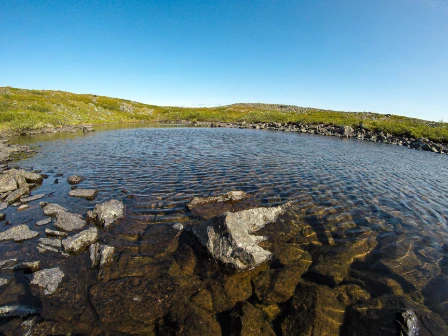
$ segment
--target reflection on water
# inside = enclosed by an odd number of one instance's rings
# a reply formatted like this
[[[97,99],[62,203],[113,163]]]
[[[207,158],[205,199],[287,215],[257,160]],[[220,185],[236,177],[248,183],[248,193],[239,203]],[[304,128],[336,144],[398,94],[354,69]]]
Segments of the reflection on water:
[[[315,333],[365,334],[362,328],[372,323],[365,312],[383,307],[390,315],[375,314],[383,321],[400,309],[410,308],[448,320],[448,172],[447,157],[393,146],[292,133],[234,129],[146,128],[105,130],[88,134],[37,138],[41,147],[37,155],[21,162],[21,166],[41,170],[50,176],[36,193],[51,194],[46,200],[68,207],[71,211],[84,214],[97,203],[113,198],[123,199],[127,208],[127,218],[112,231],[102,233],[101,241],[116,247],[116,261],[111,268],[108,283],[98,283],[94,271],[89,269],[87,254],[68,258],[50,254],[38,255],[35,241],[21,243],[0,243],[2,258],[40,259],[45,267],[59,265],[66,273],[65,284],[46,309],[42,298],[44,319],[58,322],[57,328],[98,334],[102,331],[133,333],[186,334],[190,320],[202,321],[198,333],[241,331],[242,325],[253,323],[261,334],[293,334],[300,329],[305,333],[313,328]],[[262,246],[274,253],[274,259],[266,265],[244,273],[228,272],[208,258],[187,231],[179,235],[170,228],[171,223],[181,222],[188,227],[201,222],[187,211],[185,204],[194,196],[217,195],[232,190],[242,190],[252,195],[252,205],[271,206],[293,201],[294,209],[279,221],[264,228],[261,233],[269,238]],[[72,174],[84,175],[86,179],[79,187],[97,188],[101,191],[95,201],[67,198],[70,187],[64,180]],[[25,222],[32,225],[43,216],[36,201],[31,209],[21,213],[9,208],[5,211],[13,225]],[[14,282],[0,295],[1,305],[14,301]],[[2,328],[16,328],[10,320]],[[303,312],[314,311],[312,318]],[[44,237],[43,228],[35,228]]]

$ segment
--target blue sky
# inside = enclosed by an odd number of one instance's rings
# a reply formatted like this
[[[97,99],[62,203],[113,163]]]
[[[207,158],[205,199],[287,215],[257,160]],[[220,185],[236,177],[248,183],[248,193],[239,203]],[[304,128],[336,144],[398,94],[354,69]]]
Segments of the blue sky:
[[[118,0],[91,1],[1,0],[0,8],[0,86],[40,89],[53,89],[82,93],[92,93],[129,99],[159,105],[206,106],[245,102],[278,103],[350,111],[370,111],[403,115],[432,120],[448,120],[448,2],[444,0],[310,0],[205,1],[199,0],[146,1]]]

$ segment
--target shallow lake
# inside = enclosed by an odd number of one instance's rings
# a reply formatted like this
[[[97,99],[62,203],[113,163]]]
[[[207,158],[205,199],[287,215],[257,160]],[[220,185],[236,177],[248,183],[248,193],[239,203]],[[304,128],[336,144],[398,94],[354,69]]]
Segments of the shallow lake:
[[[0,305],[16,303],[39,306],[41,327],[65,333],[98,335],[102,333],[143,334],[193,334],[191,328],[201,335],[216,332],[241,334],[246,326],[253,325],[257,334],[369,334],[369,325],[376,322],[382,334],[393,333],[398,313],[412,308],[420,318],[445,327],[448,320],[448,156],[389,145],[296,133],[222,128],[143,127],[100,131],[91,133],[34,137],[27,140],[37,147],[38,153],[17,163],[22,167],[41,170],[49,176],[33,194],[46,193],[45,201],[59,204],[83,216],[98,203],[114,198],[126,204],[126,217],[112,230],[101,232],[101,242],[115,247],[114,262],[109,271],[108,281],[97,281],[97,270],[90,269],[88,253],[67,257],[54,253],[38,253],[35,240],[0,243],[1,259],[41,260],[43,268],[59,266],[66,275],[57,292],[47,297],[37,295],[20,276],[0,289]],[[234,190],[242,190],[249,194],[251,207],[269,207],[293,201],[293,210],[276,222],[268,225],[259,232],[268,238],[261,246],[274,254],[271,260],[251,270],[237,273],[215,262],[198,244],[188,229],[204,221],[185,207],[192,197],[219,195]],[[11,225],[25,223],[45,237],[44,227],[34,227],[35,222],[45,217],[36,200],[30,209],[20,212],[10,206],[5,212]],[[100,192],[94,201],[69,197],[70,186],[65,180],[74,173],[86,177],[78,188],[96,188]],[[21,319],[0,319],[0,329],[8,333],[20,327]],[[186,228],[180,235],[172,230],[172,224],[181,222]],[[10,227],[0,225],[0,233]]]

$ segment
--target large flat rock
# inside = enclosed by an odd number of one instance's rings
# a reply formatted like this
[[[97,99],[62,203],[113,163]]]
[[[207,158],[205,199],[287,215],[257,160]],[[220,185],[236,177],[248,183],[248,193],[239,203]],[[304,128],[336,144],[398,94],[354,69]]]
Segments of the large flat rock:
[[[68,238],[62,240],[62,244],[66,252],[74,253],[78,253],[83,251],[92,244],[96,243],[98,240],[98,230],[95,226],[91,228],[83,231],[78,234]]]
[[[115,223],[115,221],[119,219],[124,217],[125,207],[123,202],[113,199],[101,204],[96,205],[93,211],[88,212],[87,216],[89,220],[107,229],[108,228]]]
[[[66,211],[58,211],[56,215],[56,221],[54,224],[55,227],[64,231],[69,232],[82,229],[87,225],[86,221],[82,219],[82,217],[76,214],[71,213]]]
[[[36,272],[29,276],[32,285],[36,285],[40,287],[44,294],[47,295],[54,293],[57,289],[64,276],[64,274],[59,267],[47,269]]]
[[[96,189],[74,189],[69,192],[69,196],[76,197],[84,198],[90,200],[94,200],[98,193],[98,190]]]
[[[34,238],[38,236],[39,234],[38,232],[30,230],[28,226],[24,224],[21,224],[5,231],[0,233],[0,241],[4,241],[11,240],[16,241],[16,242]]]

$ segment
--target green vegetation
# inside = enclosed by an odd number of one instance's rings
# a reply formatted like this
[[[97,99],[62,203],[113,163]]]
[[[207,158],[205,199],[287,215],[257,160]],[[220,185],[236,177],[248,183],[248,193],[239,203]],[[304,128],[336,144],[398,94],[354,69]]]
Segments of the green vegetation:
[[[85,124],[89,123],[96,124],[127,122],[150,122],[180,120],[222,122],[296,122],[314,124],[321,123],[339,125],[355,126],[361,123],[367,129],[379,131],[395,135],[404,135],[415,138],[424,137],[435,141],[448,142],[448,123],[439,123],[392,115],[388,116],[374,113],[352,112],[345,112],[288,106],[255,104],[238,104],[226,106],[207,108],[194,108],[164,107],[139,103],[127,100],[105,97],[88,94],[75,94],[61,91],[29,90],[4,87],[0,89],[0,131],[13,131],[20,132],[48,127],[56,127]]]

